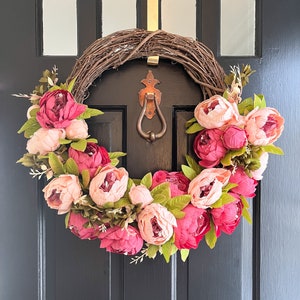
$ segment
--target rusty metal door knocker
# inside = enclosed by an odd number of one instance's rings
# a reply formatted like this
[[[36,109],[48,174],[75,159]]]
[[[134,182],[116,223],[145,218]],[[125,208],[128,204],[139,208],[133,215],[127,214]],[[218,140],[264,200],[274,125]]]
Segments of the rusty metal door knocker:
[[[149,142],[153,142],[157,139],[161,138],[165,133],[167,129],[167,125],[164,117],[159,107],[161,100],[161,93],[155,86],[159,81],[155,79],[151,71],[149,70],[146,78],[141,81],[146,87],[139,91],[139,101],[142,108],[141,112],[137,121],[137,130],[140,135]],[[148,117],[146,118],[151,119],[155,116],[155,110],[161,123],[161,130],[158,134],[151,131],[145,132],[142,128],[142,121],[144,117]]]

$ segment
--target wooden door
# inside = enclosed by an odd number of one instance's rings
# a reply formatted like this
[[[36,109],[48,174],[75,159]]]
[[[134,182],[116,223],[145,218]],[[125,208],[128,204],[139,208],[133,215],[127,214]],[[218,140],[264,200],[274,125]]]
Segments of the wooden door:
[[[299,38],[300,21],[298,17],[299,3],[295,0],[288,0],[283,4],[278,0],[257,1],[258,32],[257,37],[257,57],[219,57],[219,1],[197,1],[197,36],[213,50],[222,66],[228,71],[228,65],[250,63],[257,71],[245,93],[264,93],[270,106],[277,107],[286,119],[286,129],[280,145],[286,152],[286,157],[271,159],[258,196],[253,202],[253,213],[254,223],[251,228],[245,221],[232,236],[222,235],[215,249],[211,251],[203,242],[196,251],[191,251],[189,261],[183,264],[177,256],[167,265],[161,256],[154,261],[148,259],[139,265],[130,264],[130,257],[107,253],[100,249],[97,241],[81,241],[64,228],[64,219],[46,207],[41,191],[42,185],[31,179],[26,169],[14,163],[25,152],[25,140],[15,133],[24,121],[27,105],[25,101],[10,97],[12,93],[31,91],[40,75],[41,71],[54,65],[59,66],[59,76],[64,82],[74,65],[76,57],[68,56],[42,56],[41,51],[41,1],[26,1],[16,0],[0,3],[0,95],[3,105],[1,110],[1,188],[0,233],[1,238],[0,257],[0,299],[76,300],[87,299],[170,299],[175,300],[222,299],[297,299],[300,292],[297,282],[300,270],[297,249],[300,245],[298,219],[299,171],[295,166],[299,146],[297,129],[299,124],[297,98],[299,94],[300,49]],[[142,59],[127,63],[118,69],[105,72],[92,89],[87,104],[101,108],[106,113],[90,124],[92,132],[102,144],[112,151],[125,151],[129,156],[121,161],[128,169],[132,178],[159,169],[176,170],[182,161],[178,157],[187,152],[188,144],[182,128],[186,120],[190,118],[193,106],[202,99],[201,91],[180,66],[167,61],[161,61],[158,67],[149,67]],[[165,137],[151,144],[142,139],[136,131],[135,126],[140,109],[137,99],[137,92],[144,86],[140,83],[150,68],[161,83],[158,87],[162,92],[162,111],[166,118],[168,128]],[[79,54],[100,35],[101,1],[90,1],[78,1],[78,32]],[[145,27],[146,1],[137,1],[137,27]],[[160,124],[153,123],[156,131]]]

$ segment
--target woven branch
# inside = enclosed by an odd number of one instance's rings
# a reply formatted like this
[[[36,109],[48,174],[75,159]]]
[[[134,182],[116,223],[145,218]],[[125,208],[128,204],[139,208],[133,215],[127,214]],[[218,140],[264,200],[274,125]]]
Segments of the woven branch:
[[[209,97],[215,94],[223,93],[225,89],[224,78],[224,72],[222,68],[216,60],[211,50],[201,42],[188,38],[173,34],[160,30],[152,32],[141,29],[134,29],[119,31],[97,40],[88,47],[77,61],[67,81],[69,82],[72,78],[77,78],[75,85],[72,91],[77,101],[81,103],[89,96],[88,90],[91,84],[107,70],[112,69],[116,69],[128,61],[141,58],[146,58],[149,56],[159,56],[160,58],[170,60],[181,64],[189,76],[193,79],[195,83],[199,84],[205,98]]]

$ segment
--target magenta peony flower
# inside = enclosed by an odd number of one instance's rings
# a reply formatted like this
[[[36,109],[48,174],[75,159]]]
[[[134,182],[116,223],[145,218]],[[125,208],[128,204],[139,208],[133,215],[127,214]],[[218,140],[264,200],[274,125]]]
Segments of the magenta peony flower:
[[[70,125],[71,120],[75,119],[86,110],[86,106],[82,104],[76,103],[71,93],[65,90],[54,90],[56,91],[47,92],[42,96],[39,103],[40,109],[36,116],[36,118],[40,125],[44,128],[64,128]]]
[[[161,171],[158,171],[153,174],[151,190],[158,185],[165,182],[170,182],[171,197],[174,197],[180,195],[187,194],[187,192],[190,180],[181,172],[168,172],[164,170],[159,170]]]
[[[229,182],[238,184],[238,186],[230,190],[233,194],[234,193],[241,195],[245,197],[254,197],[256,189],[257,183],[258,182],[254,179],[249,177],[242,168],[238,168],[233,172],[232,173]]]
[[[201,159],[199,163],[202,167],[210,168],[215,166],[219,164],[221,160],[226,154],[226,149],[223,144],[222,139],[223,131],[216,129],[206,129],[199,132],[196,137],[193,145],[195,154]]]
[[[179,249],[196,249],[199,243],[205,235],[210,229],[210,220],[209,215],[207,211],[203,209],[194,207],[193,205],[187,205],[183,210],[185,213],[185,217],[177,220],[177,227],[174,228],[175,238],[175,246]]]
[[[66,132],[66,136],[67,138],[72,140],[75,139],[84,139],[88,138],[88,126],[85,120],[81,119],[80,120],[76,119],[75,119],[70,122],[70,125],[65,128]]]
[[[138,218],[138,225],[140,233],[142,237],[147,243],[157,245],[161,245],[168,241],[172,237],[173,233],[173,226],[177,226],[175,217],[172,213],[168,211],[165,207],[161,205],[156,203],[152,203],[147,206],[139,213]]]
[[[68,227],[72,233],[81,239],[87,239],[92,240],[98,238],[99,233],[99,229],[95,227],[85,227],[85,226],[89,221],[89,219],[85,218],[79,213],[70,212],[70,214],[68,222]]]
[[[106,248],[106,251],[114,253],[129,255],[134,255],[138,253],[141,249],[143,245],[143,241],[137,229],[129,225],[127,228],[122,228],[118,226],[114,227],[110,228],[105,231],[100,233],[99,238],[101,240],[100,244],[100,248]]]
[[[50,208],[58,210],[58,214],[62,214],[66,213],[70,210],[72,203],[82,196],[82,192],[78,177],[74,175],[69,174],[67,175],[62,175],[50,181],[43,190],[45,199],[47,203]]]
[[[153,199],[150,192],[146,187],[142,185],[138,185],[138,186],[133,185],[130,190],[129,192],[129,196],[132,203],[136,205],[138,204],[142,204],[142,208],[149,204],[153,201]]]
[[[229,203],[219,208],[215,208],[211,210],[211,214],[215,225],[217,238],[221,235],[221,231],[227,234],[232,234],[238,225],[240,221],[241,216],[243,207],[242,203],[238,196],[239,195],[229,193],[237,199],[233,202]]]
[[[125,193],[127,188],[128,178],[128,172],[123,168],[118,168],[108,165],[101,169],[99,173],[91,180],[90,185],[89,192],[92,199],[98,206],[101,206],[108,202],[115,202],[119,200]]]
[[[284,128],[284,119],[279,113],[276,109],[267,107],[260,109],[255,109],[249,113],[246,117],[246,121],[245,130],[247,134],[248,139],[251,144],[258,146],[262,146],[273,143],[278,139],[282,132]]]
[[[95,143],[87,143],[87,146],[84,152],[76,150],[70,147],[68,151],[69,157],[73,158],[77,164],[80,172],[85,169],[89,171],[91,179],[95,174],[99,167],[103,167],[111,162],[109,155],[107,151],[104,147],[100,146]]]
[[[224,131],[223,136],[223,143],[226,148],[231,150],[235,150],[239,149],[243,147],[247,144],[247,141],[246,132],[242,129],[236,126],[232,125],[233,126],[230,126]]]

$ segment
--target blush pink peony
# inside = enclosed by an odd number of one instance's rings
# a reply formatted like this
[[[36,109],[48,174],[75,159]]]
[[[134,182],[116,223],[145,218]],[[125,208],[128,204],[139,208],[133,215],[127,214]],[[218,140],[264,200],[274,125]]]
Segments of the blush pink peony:
[[[179,249],[196,249],[199,243],[210,229],[210,218],[208,213],[205,209],[198,208],[192,205],[188,205],[182,210],[185,214],[184,218],[177,220],[177,227],[174,228],[175,238],[175,246]]]
[[[222,129],[231,124],[236,125],[240,123],[241,121],[240,115],[239,115],[236,103],[231,103],[221,96],[219,95],[215,95],[210,98],[199,103],[195,108],[194,115],[198,123],[205,128],[210,129],[217,128]]]
[[[262,180],[263,178],[263,174],[267,167],[269,155],[268,152],[264,152],[260,157],[259,159],[260,161],[260,167],[256,170],[251,171],[251,175],[253,179],[258,180]]]
[[[128,178],[128,172],[123,168],[118,168],[108,165],[101,169],[99,173],[91,180],[90,185],[89,192],[92,199],[98,206],[103,206],[105,203],[118,201],[125,193],[127,188]]]
[[[137,229],[132,226],[128,226],[127,228],[123,228],[116,226],[106,230],[105,232],[100,233],[99,237],[100,241],[100,248],[105,248],[109,252],[128,255],[134,255],[138,253],[142,248],[143,244],[143,240],[140,235]]]
[[[86,106],[82,104],[77,103],[74,99],[71,93],[65,90],[54,90],[56,91],[47,92],[42,96],[39,102],[40,108],[39,112],[37,113],[36,118],[40,125],[44,128],[64,128],[68,126],[73,119],[75,119],[86,110]]]
[[[175,216],[170,212],[163,206],[157,203],[152,203],[147,206],[139,213],[138,218],[138,226],[140,233],[142,237],[147,243],[157,245],[161,245],[168,241],[172,237],[173,233],[173,227],[177,226]]]
[[[171,197],[174,197],[180,195],[187,194],[187,192],[190,180],[181,172],[170,172],[163,170],[159,170],[153,174],[151,190],[158,185],[165,182],[170,182]]]
[[[70,122],[70,125],[65,128],[67,138],[72,140],[75,139],[84,139],[88,138],[88,126],[85,120],[81,119],[80,120],[76,119],[75,119]]]
[[[200,158],[199,166],[200,165],[204,167],[209,168],[213,167],[219,164],[221,160],[225,155],[227,150],[224,146],[222,141],[223,131],[216,129],[206,129],[200,131],[197,135],[194,141],[193,146],[195,154]]]
[[[58,147],[59,149],[60,144],[59,140],[65,138],[65,130],[63,129],[53,129],[39,128],[27,142],[27,146],[26,148],[29,153],[34,154],[46,155],[50,152],[55,151]]]
[[[232,150],[236,150],[246,146],[247,142],[247,139],[245,130],[244,130],[239,127],[232,125],[231,125],[224,131],[222,139],[223,139],[223,143],[226,148]]]
[[[192,180],[189,186],[188,192],[191,196],[191,203],[196,207],[205,209],[208,208],[217,201],[221,197],[222,193],[222,188],[228,183],[231,173],[230,171],[225,169],[219,168],[207,168],[209,169],[204,169],[201,173]]]
[[[47,203],[50,208],[58,210],[58,214],[63,214],[69,212],[71,207],[72,203],[82,196],[82,192],[79,180],[77,176],[70,174],[67,175],[62,175],[50,181],[43,190],[45,199]]]
[[[143,208],[147,205],[151,203],[153,201],[153,197],[151,195],[150,191],[143,185],[136,185],[138,186],[133,185],[130,190],[129,192],[129,196],[132,203],[136,205],[139,204],[141,204],[142,209]]]
[[[280,136],[284,128],[284,119],[279,113],[276,109],[267,107],[260,109],[256,108],[247,115],[245,121],[245,130],[247,134],[248,139],[251,144],[258,146],[263,146],[275,142]]]

